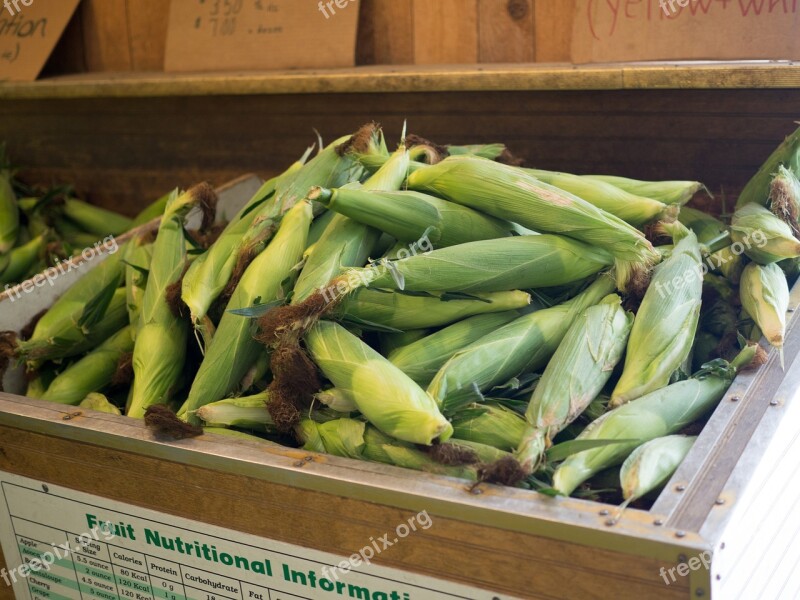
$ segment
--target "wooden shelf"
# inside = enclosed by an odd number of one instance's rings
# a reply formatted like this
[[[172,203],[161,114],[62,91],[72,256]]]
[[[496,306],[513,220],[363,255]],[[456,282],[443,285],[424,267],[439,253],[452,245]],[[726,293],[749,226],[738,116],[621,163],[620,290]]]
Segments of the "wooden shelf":
[[[98,73],[60,76],[29,83],[0,83],[0,99],[41,99],[253,95],[330,93],[372,93],[561,90],[682,89],[774,89],[800,88],[800,64],[788,61],[739,61],[724,62],[629,63],[581,66],[566,64],[486,65],[372,67],[319,71],[291,71],[195,74],[139,73]]]

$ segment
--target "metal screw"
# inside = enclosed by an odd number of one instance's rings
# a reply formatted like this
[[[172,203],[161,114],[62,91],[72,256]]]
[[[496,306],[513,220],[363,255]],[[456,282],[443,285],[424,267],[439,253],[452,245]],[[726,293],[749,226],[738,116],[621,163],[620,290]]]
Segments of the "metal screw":
[[[605,525],[609,527],[614,526],[616,523],[617,522],[613,519],[608,519],[605,521]]]
[[[659,519],[656,519],[653,524],[656,526],[662,526],[663,524],[663,520]]]
[[[682,484],[678,484],[675,489],[679,492],[682,492],[686,490],[686,486]]]
[[[725,548],[726,545],[723,541],[720,546],[720,548],[721,550]]]
[[[678,557],[678,563],[683,563],[687,562],[687,556],[684,554],[679,554]]]
[[[721,580],[721,575],[717,574],[715,578],[717,579],[715,580],[719,580],[717,581]]]
[[[474,495],[479,495],[483,493],[483,491],[479,486],[475,486],[469,490]]]
[[[716,505],[723,505],[725,504],[725,500],[722,498],[718,498],[715,502]]]
[[[774,399],[769,402],[770,406],[776,406],[780,403],[776,400]]]
[[[601,516],[607,516],[609,515],[609,511],[605,509],[602,510],[598,512],[600,513],[597,513]]]
[[[791,307],[787,309],[787,312],[791,313],[795,312],[796,309],[792,307]]]
[[[731,396],[730,400],[733,402],[737,402],[741,399],[739,396],[733,395],[735,396]]]
[[[683,531],[677,531],[675,534],[676,537],[681,538],[685,537],[686,535],[687,534]]]
[[[64,415],[61,419],[67,421],[80,416],[83,414],[79,411],[76,412]]]
[[[701,588],[697,588],[695,592],[695,595],[699,597],[705,596],[704,595],[705,591]]]
[[[49,491],[49,489],[47,485],[46,484],[42,484],[42,488],[45,493],[48,493]]]

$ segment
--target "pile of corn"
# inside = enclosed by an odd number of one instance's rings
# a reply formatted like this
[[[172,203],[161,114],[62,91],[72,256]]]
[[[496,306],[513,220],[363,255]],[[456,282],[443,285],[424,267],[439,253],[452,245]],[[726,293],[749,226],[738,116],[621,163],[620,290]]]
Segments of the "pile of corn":
[[[70,186],[57,186],[44,191],[24,185],[14,177],[14,171],[7,165],[4,152],[0,148],[0,288],[7,288],[26,280],[88,249],[93,249],[99,241],[107,240],[111,236],[118,236],[153,219],[163,213],[166,202],[166,197],[155,202],[133,219],[95,206],[75,198]]]
[[[204,430],[473,480],[530,487],[547,493],[593,495],[602,490],[632,502],[662,487],[690,450],[696,435],[739,371],[764,360],[761,338],[782,354],[791,282],[800,266],[800,130],[785,141],[745,189],[729,221],[683,206],[705,188],[693,181],[644,182],[617,177],[572,175],[509,166],[502,145],[440,147],[410,135],[391,153],[379,128],[372,125],[302,158],[260,189],[208,247],[198,247],[184,229],[184,219],[193,206],[214,204],[207,184],[168,196],[156,231],[133,238],[78,282],[36,324],[27,340],[3,334],[5,356],[28,366],[28,396],[136,417],[175,435],[196,435]],[[17,237],[4,217],[0,236],[9,250]]]

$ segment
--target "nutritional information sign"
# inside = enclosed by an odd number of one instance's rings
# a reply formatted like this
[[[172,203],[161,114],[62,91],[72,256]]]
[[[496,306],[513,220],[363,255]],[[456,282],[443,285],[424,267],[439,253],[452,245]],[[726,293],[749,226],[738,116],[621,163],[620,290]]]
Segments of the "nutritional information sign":
[[[8,569],[1,573],[0,586],[12,585],[18,599],[85,600],[315,600],[351,598],[366,600],[509,600],[504,596],[398,570],[364,564],[347,572],[334,569],[346,558],[302,547],[219,528],[0,472],[0,541]]]

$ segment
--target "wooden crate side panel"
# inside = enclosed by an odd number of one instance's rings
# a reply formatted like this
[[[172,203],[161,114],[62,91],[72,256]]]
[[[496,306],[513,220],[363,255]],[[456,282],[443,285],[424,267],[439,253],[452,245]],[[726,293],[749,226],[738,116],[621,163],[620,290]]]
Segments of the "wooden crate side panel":
[[[414,515],[410,512],[318,492],[303,491],[283,485],[178,464],[152,458],[0,427],[0,469],[89,493],[273,539],[348,556],[372,536],[379,535]],[[433,525],[383,552],[375,562],[513,595],[534,598],[588,598],[597,589],[607,590],[611,597],[620,599],[659,598],[686,598],[685,581],[666,587],[658,574],[662,564],[654,560],[637,559],[616,553],[495,529],[488,525],[467,524],[431,514]]]
[[[535,0],[535,24],[536,58],[537,62],[571,62],[571,55],[572,31],[576,4],[575,0]]]
[[[133,214],[170,189],[207,179],[216,185],[250,171],[265,177],[283,171],[315,140],[314,127],[329,141],[356,128],[371,118],[384,124],[389,141],[399,136],[405,118],[410,130],[440,143],[503,142],[534,167],[575,172],[616,174],[648,179],[684,178],[705,181],[714,191],[726,190],[733,202],[736,190],[745,184],[782,138],[794,129],[800,90],[736,90],[628,91],[371,94],[321,94],[317,95],[46,100],[12,100],[0,102],[0,134],[25,179],[32,182],[69,182],[99,205]]]
[[[533,0],[479,0],[479,63],[522,63],[535,61],[535,32]]]
[[[357,48],[357,65],[379,65],[414,64],[414,35],[413,0],[395,0],[388,2],[381,0],[361,0],[360,9]]]
[[[478,0],[438,0],[434,2],[427,0],[414,0],[414,55],[416,64],[453,64],[478,62]]]

